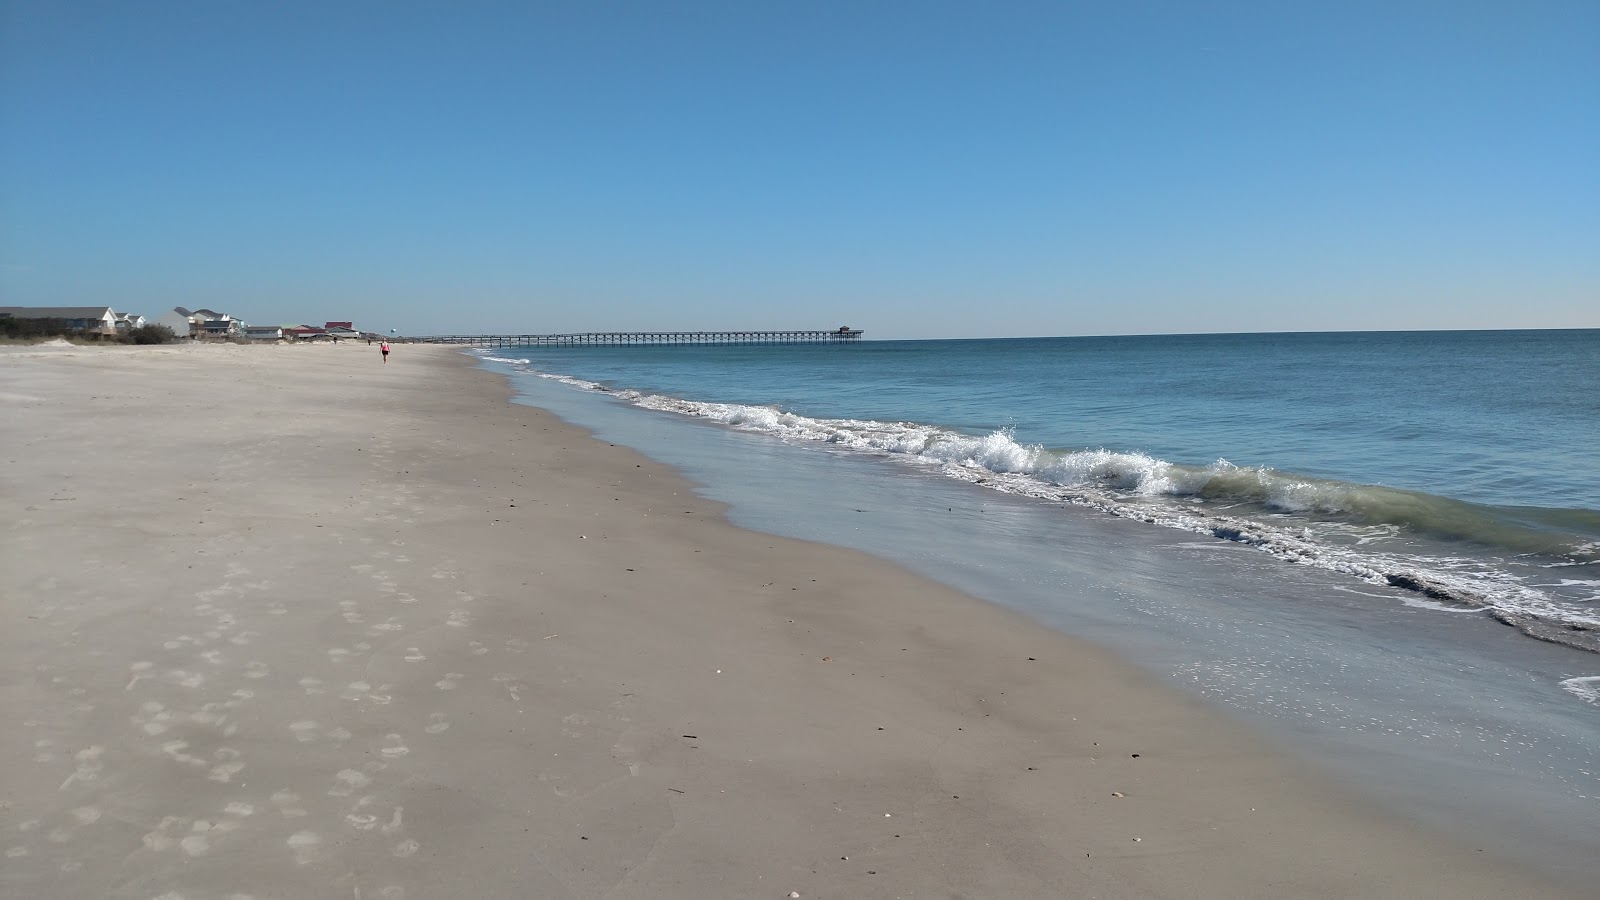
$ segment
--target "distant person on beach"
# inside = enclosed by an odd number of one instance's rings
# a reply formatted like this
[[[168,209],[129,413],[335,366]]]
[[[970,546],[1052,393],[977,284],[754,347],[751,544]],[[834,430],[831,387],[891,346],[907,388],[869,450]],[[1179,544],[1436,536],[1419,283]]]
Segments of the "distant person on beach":
[[[384,364],[387,364],[387,358],[390,352],[390,346],[386,339],[380,343],[380,350]]]

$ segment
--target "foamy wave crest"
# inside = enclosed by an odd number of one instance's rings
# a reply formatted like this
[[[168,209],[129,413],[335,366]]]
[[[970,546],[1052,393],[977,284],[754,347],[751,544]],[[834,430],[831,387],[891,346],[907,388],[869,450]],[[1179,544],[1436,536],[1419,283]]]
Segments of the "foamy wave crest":
[[[1588,703],[1600,706],[1600,676],[1588,676],[1567,679],[1559,683],[1562,688]]]
[[[1511,522],[1486,507],[1417,492],[1299,476],[1265,467],[1239,467],[1223,459],[1202,467],[1179,465],[1143,453],[1093,449],[1061,452],[1018,442],[1008,428],[979,437],[928,425],[848,419],[817,419],[765,406],[698,402],[656,395],[634,395],[628,398],[644,407],[708,419],[740,429],[770,433],[787,439],[824,442],[851,449],[906,456],[919,463],[1005,475],[1023,475],[1052,486],[1104,490],[1142,498],[1197,498],[1204,501],[1243,503],[1268,511],[1340,517],[1366,526],[1400,526],[1445,539],[1466,540],[1519,553],[1535,553],[1582,562],[1600,559],[1600,543],[1577,541],[1558,519],[1581,515],[1581,511],[1520,510],[1526,523]],[[1600,531],[1600,518],[1581,525]]]
[[[1145,495],[1194,493],[1194,476],[1165,461],[1142,454],[1095,450],[1057,454],[1036,445],[1019,444],[1008,429],[979,437],[928,425],[849,419],[816,419],[772,407],[692,401],[659,395],[643,395],[635,400],[642,407],[707,419],[744,430],[766,432],[786,439],[829,443],[847,449],[911,457],[914,462],[1000,474],[1028,475],[1049,483],[1065,485],[1100,485]]]
[[[478,348],[464,351],[469,355],[484,361],[502,363],[520,367],[525,367],[531,365],[531,360],[524,358],[511,358],[494,355],[492,350]]]

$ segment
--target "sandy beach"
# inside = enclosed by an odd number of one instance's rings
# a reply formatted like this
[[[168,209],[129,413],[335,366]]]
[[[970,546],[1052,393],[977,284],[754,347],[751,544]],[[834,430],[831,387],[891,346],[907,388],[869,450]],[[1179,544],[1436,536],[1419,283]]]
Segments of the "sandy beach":
[[[24,898],[285,898],[1500,897],[1581,896],[1474,847],[1436,836],[1368,806],[1252,731],[1108,653],[860,553],[737,529],[674,472],[531,408],[508,403],[508,385],[451,348],[399,345],[386,366],[374,346],[0,348],[3,541],[0,550],[0,896]]]

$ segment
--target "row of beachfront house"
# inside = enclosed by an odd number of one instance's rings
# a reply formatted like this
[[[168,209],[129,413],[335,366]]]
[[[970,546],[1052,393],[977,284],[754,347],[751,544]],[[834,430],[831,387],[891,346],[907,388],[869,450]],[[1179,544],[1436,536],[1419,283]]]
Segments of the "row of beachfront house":
[[[266,325],[250,325],[235,317],[208,309],[190,310],[177,306],[169,313],[158,318],[155,324],[165,324],[181,336],[186,334],[192,337],[240,338],[250,340],[291,340],[344,338],[356,338],[361,336],[351,321],[327,322],[321,327],[304,324]]]
[[[32,307],[0,306],[0,318],[60,320],[67,329],[106,335],[117,335],[143,326],[148,323],[142,315],[116,312],[111,307]]]
[[[118,313],[110,307],[0,307],[0,318],[60,320],[67,329],[109,336],[125,333],[148,324],[167,326],[179,337],[263,340],[361,338],[351,321],[327,322],[321,327],[302,324],[278,325],[249,325],[237,317],[205,308],[192,310],[179,306],[153,319],[131,313]]]

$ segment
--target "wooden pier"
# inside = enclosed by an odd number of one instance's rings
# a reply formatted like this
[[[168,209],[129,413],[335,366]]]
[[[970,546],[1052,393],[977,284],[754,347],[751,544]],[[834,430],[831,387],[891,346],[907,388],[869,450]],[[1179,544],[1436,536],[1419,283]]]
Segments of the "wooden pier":
[[[495,347],[541,346],[668,345],[818,344],[858,341],[863,333],[861,329],[841,328],[829,331],[776,331],[596,332],[561,334],[444,335],[410,338],[419,342]]]

